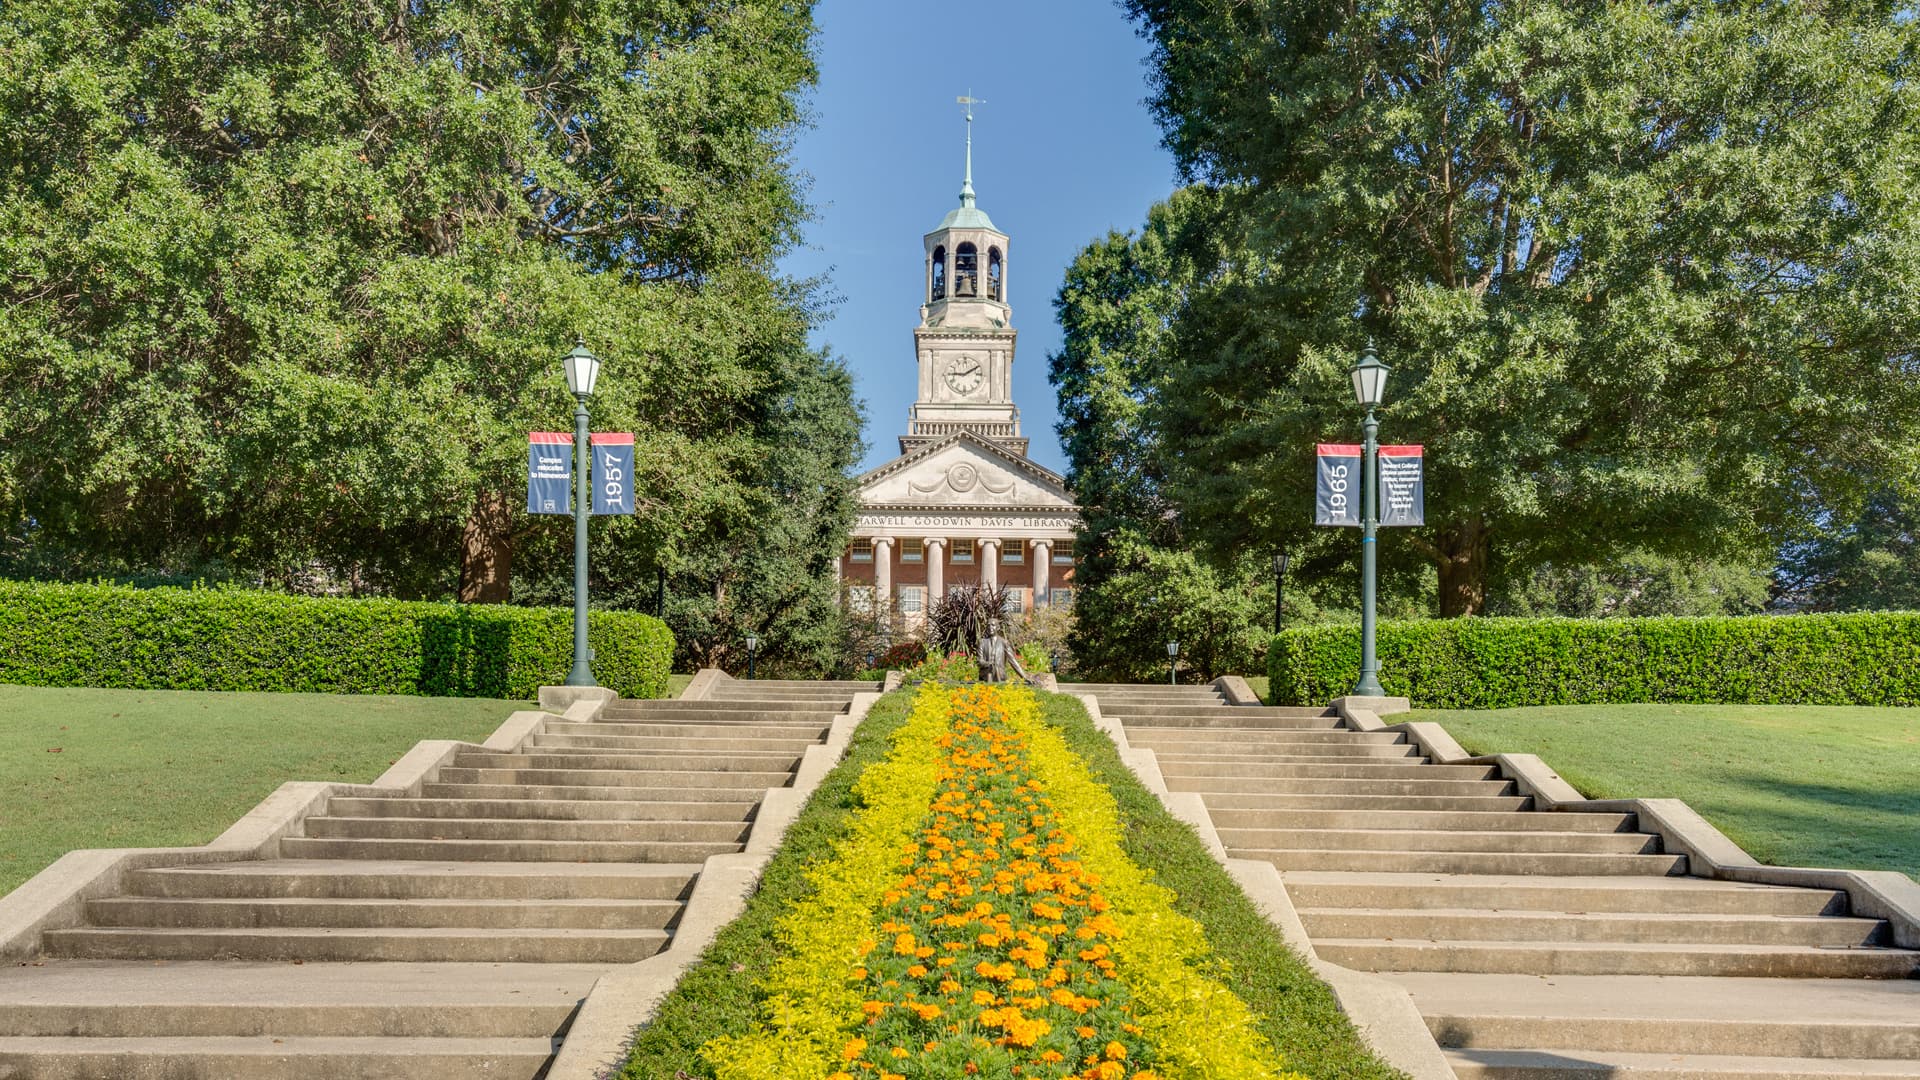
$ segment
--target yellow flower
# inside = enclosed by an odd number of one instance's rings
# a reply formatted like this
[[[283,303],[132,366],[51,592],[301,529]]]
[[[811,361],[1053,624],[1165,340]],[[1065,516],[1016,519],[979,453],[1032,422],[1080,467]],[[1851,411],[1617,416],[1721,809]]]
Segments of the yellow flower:
[[[1111,1041],[1104,1047],[1104,1054],[1108,1059],[1117,1061],[1126,1059],[1127,1049],[1117,1041]]]

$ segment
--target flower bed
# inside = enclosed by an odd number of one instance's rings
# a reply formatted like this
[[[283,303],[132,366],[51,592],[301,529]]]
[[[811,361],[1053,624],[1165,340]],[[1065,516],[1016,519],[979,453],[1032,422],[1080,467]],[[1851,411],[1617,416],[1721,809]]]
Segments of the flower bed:
[[[781,918],[777,931],[786,949],[763,981],[763,1018],[756,1030],[707,1042],[701,1053],[722,1080],[775,1077],[815,1080],[914,1080],[966,1076],[1151,1080],[1218,1077],[1281,1079],[1280,1056],[1256,1030],[1246,1005],[1222,984],[1201,927],[1172,909],[1173,896],[1125,854],[1115,801],[1054,729],[1040,721],[1034,694],[1021,688],[925,686],[885,760],[867,770],[855,788],[865,805],[832,857],[809,872],[816,891]]]

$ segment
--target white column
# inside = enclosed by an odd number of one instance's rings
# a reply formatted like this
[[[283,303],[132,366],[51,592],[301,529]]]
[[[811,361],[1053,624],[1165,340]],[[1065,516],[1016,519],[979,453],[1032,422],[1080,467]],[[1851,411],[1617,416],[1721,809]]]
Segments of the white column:
[[[982,584],[990,587],[998,584],[998,572],[1000,549],[1000,540],[996,538],[981,538],[975,541],[977,556],[980,560],[980,580]]]
[[[1033,562],[1032,573],[1033,591],[1031,604],[1035,608],[1051,604],[1048,595],[1048,584],[1050,576],[1051,541],[1046,539],[1036,539],[1029,544],[1029,555]]]
[[[872,540],[874,551],[875,594],[877,606],[876,611],[884,615],[891,613],[893,604],[891,575],[893,537],[877,537]]]
[[[944,567],[946,559],[946,542],[944,538],[925,538],[923,542],[923,557],[925,561],[927,580],[927,595],[926,604],[929,612],[933,603],[940,599],[944,593]]]

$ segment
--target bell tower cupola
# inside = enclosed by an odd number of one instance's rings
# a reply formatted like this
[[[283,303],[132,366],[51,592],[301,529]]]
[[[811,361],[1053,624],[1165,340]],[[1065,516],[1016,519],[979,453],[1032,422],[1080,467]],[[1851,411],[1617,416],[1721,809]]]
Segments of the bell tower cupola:
[[[924,236],[924,301],[914,335],[919,368],[919,395],[910,412],[909,434],[900,437],[902,452],[964,430],[1000,442],[1024,456],[1027,446],[1011,396],[1011,374],[1016,334],[1011,325],[1008,285],[1009,239],[978,206],[972,173],[972,141],[973,105],[984,103],[967,95],[956,100],[965,108],[966,132],[965,171],[957,208],[950,210],[937,228]]]

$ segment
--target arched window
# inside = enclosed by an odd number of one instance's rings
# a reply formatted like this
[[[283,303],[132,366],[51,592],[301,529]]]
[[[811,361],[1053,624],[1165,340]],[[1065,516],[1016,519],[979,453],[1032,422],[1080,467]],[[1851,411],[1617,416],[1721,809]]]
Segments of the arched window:
[[[946,298],[946,252],[943,246],[936,248],[932,255],[930,278],[930,297],[934,302]]]
[[[954,294],[956,298],[971,298],[978,296],[978,259],[977,250],[971,242],[963,242],[956,248]]]
[[[989,251],[987,276],[988,300],[1001,301],[1003,296],[1002,279],[1002,255],[997,247],[991,247]]]

